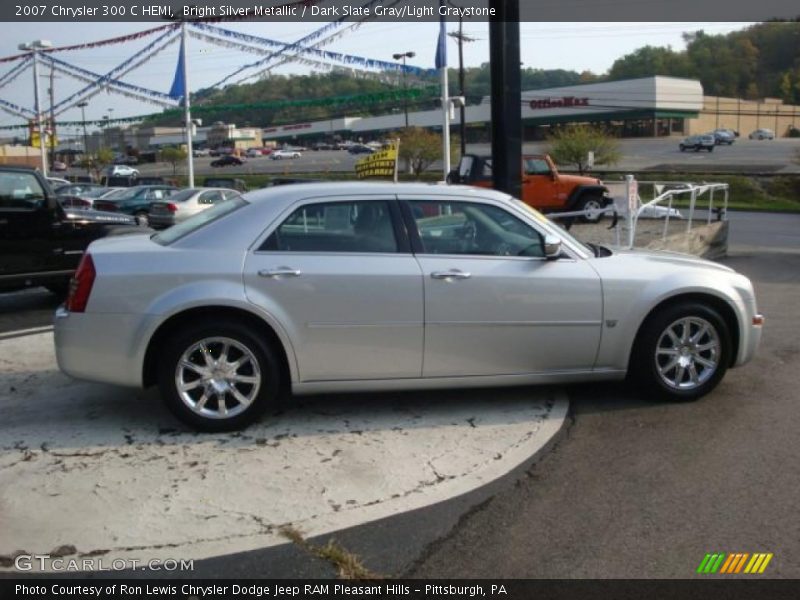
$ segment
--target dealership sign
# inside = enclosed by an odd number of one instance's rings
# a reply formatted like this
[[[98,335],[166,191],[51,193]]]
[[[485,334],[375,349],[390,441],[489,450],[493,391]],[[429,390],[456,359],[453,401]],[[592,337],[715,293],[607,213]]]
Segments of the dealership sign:
[[[560,98],[538,99],[531,100],[529,104],[531,109],[568,108],[584,106],[589,106],[589,97],[581,97],[565,96]]]

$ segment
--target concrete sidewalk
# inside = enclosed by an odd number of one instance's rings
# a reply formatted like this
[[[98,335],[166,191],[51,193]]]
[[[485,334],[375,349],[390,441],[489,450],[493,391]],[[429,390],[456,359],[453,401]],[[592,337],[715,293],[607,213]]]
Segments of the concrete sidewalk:
[[[241,433],[201,434],[186,430],[166,412],[156,394],[72,380],[57,371],[50,333],[0,340],[0,408],[3,418],[0,432],[0,565],[8,571],[11,558],[19,553],[46,553],[63,546],[74,556],[101,555],[108,559],[205,558],[286,543],[279,529],[288,524],[309,537],[343,529],[434,504],[467,493],[506,474],[535,455],[561,428],[568,408],[566,397],[550,388],[301,397]]]

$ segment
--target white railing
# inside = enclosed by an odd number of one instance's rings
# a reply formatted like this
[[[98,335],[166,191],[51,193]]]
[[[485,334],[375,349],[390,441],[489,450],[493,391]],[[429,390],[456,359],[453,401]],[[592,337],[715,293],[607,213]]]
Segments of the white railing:
[[[673,207],[674,198],[689,196],[686,232],[690,232],[695,218],[695,212],[698,208],[698,202],[703,202],[705,196],[708,201],[708,211],[706,223],[710,224],[715,213],[719,221],[727,219],[729,196],[729,185],[721,183],[705,183],[697,184],[690,182],[668,181],[637,181],[632,175],[628,175],[622,185],[618,186],[623,193],[616,196],[614,204],[604,209],[589,209],[578,211],[552,213],[547,216],[552,219],[573,219],[577,217],[585,217],[592,220],[600,215],[611,215],[615,217],[611,227],[615,230],[615,245],[620,246],[622,235],[620,229],[620,222],[625,221],[627,232],[627,247],[632,248],[635,244],[637,225],[641,217],[654,214],[657,219],[663,214],[664,223],[662,233],[662,239],[668,237],[670,218],[683,218],[682,214]],[[644,204],[639,194],[641,186],[653,186],[654,197]],[[671,185],[674,189],[661,190]],[[721,206],[718,199],[722,195]]]

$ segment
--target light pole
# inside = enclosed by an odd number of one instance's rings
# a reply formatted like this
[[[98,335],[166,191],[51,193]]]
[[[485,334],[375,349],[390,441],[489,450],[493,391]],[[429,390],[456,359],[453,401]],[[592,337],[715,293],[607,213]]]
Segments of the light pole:
[[[31,53],[33,62],[34,91],[35,101],[35,110],[39,136],[39,143],[41,159],[42,174],[47,177],[47,161],[43,123],[39,91],[39,86],[38,51],[52,47],[52,42],[45,40],[37,40],[30,43],[21,44],[18,46],[19,50]]]
[[[459,93],[464,99],[460,106],[460,122],[459,126],[460,132],[460,146],[461,156],[464,156],[466,152],[466,135],[465,112],[466,95],[465,92],[465,75],[463,55],[463,44],[466,42],[473,42],[477,39],[463,33],[463,17],[459,17],[459,31],[447,34],[458,41],[459,59]]]
[[[82,120],[83,138],[83,160],[86,165],[88,171],[88,137],[86,125],[85,110],[89,102],[83,101],[75,105],[81,109]]]
[[[415,52],[411,51],[409,51],[402,53],[396,53],[392,55],[395,60],[402,60],[403,67],[402,74],[402,85],[404,94],[404,98],[403,102],[404,104],[405,126],[407,129],[409,125],[408,114],[408,99],[405,93],[407,89],[406,80],[406,59],[415,57]]]

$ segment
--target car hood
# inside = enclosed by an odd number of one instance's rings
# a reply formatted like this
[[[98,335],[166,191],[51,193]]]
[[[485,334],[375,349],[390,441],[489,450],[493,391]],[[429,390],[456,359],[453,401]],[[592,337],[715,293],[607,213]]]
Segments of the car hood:
[[[631,250],[623,249],[615,249],[614,254],[624,261],[641,265],[644,269],[649,265],[655,268],[669,268],[673,267],[682,268],[699,268],[725,272],[735,272],[730,267],[692,255],[671,251],[659,251],[636,249]]]
[[[71,221],[92,222],[108,224],[131,225],[137,225],[136,218],[125,214],[105,211],[81,209],[65,208],[64,212],[66,219]]]

